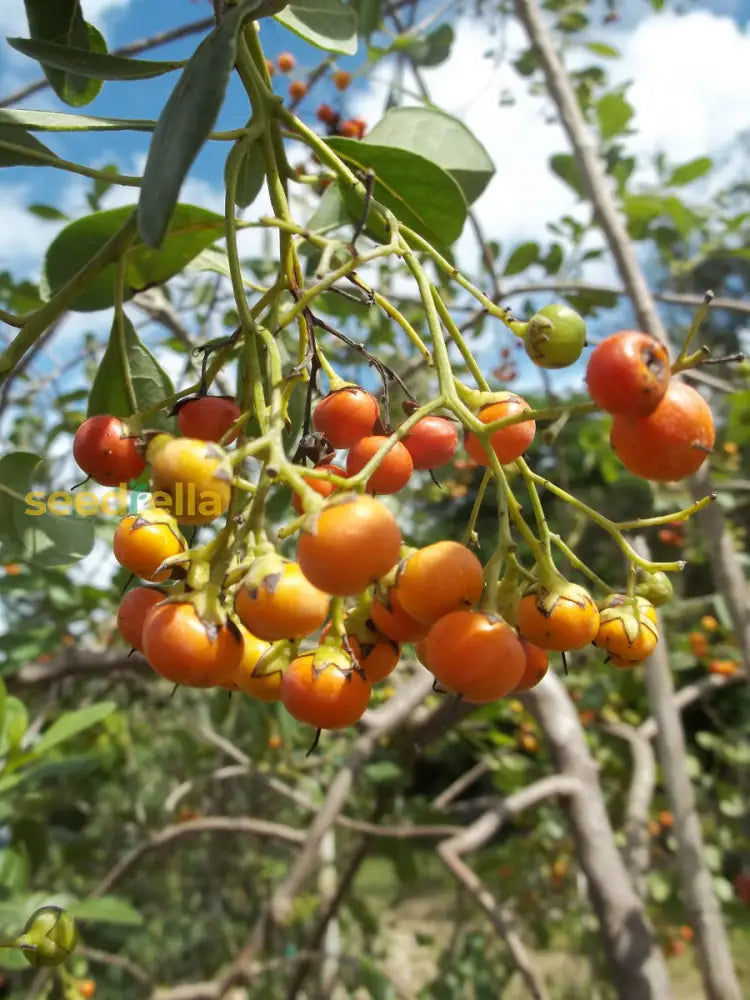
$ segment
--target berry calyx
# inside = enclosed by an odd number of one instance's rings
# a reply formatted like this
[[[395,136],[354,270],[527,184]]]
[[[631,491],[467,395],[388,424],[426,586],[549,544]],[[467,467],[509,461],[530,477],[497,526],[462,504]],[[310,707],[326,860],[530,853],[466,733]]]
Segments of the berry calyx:
[[[634,601],[622,594],[615,594],[606,599],[600,611],[600,625],[596,636],[593,641],[594,645],[607,651],[611,662],[620,667],[629,667],[638,665],[650,656],[658,642],[658,628],[655,608],[644,597],[636,597]]]

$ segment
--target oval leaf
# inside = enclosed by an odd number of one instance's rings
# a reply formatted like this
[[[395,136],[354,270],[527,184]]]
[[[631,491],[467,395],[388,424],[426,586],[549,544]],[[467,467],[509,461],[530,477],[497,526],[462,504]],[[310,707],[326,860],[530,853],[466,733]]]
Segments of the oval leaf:
[[[21,53],[41,63],[43,68],[52,67],[73,73],[80,77],[86,77],[102,80],[125,80],[153,78],[183,67],[184,61],[163,61],[141,60],[74,47],[37,39],[7,38],[8,44]]]
[[[462,122],[439,110],[427,108],[392,108],[362,141],[369,145],[389,146],[414,152],[438,165],[455,179],[461,188],[469,204],[473,203],[483,192],[495,172],[495,166],[485,148]]]
[[[44,0],[24,0],[30,33],[34,41],[50,42],[63,47],[69,46],[85,51],[106,52],[106,43],[98,30],[84,20],[79,0],[58,0],[54,4]],[[66,70],[44,65],[43,69],[48,81],[60,99],[69,105],[77,107],[90,103],[99,93],[102,83]]]
[[[504,275],[514,275],[520,273],[532,264],[538,262],[540,249],[538,244],[534,242],[526,242],[517,246],[511,254],[504,271]]]
[[[142,918],[129,902],[116,897],[104,896],[95,897],[69,904],[67,908],[71,915],[82,922],[116,924],[128,926],[140,926],[143,922]]]
[[[129,375],[139,410],[158,404],[175,392],[169,377],[140,339],[128,317],[122,316],[124,344],[121,344],[116,317],[113,324],[108,343],[93,382],[88,403],[87,417],[104,413],[128,418],[133,412],[126,381]],[[155,426],[161,423],[156,415],[149,423]]]
[[[65,713],[49,726],[33,746],[33,754],[38,757],[83,731],[97,724],[116,710],[117,706],[114,702],[99,702],[81,709]]]
[[[295,0],[276,15],[276,19],[302,38],[319,48],[338,53],[352,55],[357,52],[357,16],[354,10],[339,0]]]
[[[371,169],[375,172],[374,198],[392,211],[400,221],[417,231],[421,236],[442,247],[450,247],[461,233],[467,212],[467,206],[460,187],[451,175],[429,159],[407,150],[361,142],[356,140],[337,137],[328,140],[331,147],[350,164],[361,169]],[[354,212],[358,211],[356,199],[352,198]],[[344,199],[349,207],[349,194],[345,191]]]
[[[707,157],[700,157],[680,165],[674,169],[667,183],[671,186],[679,186],[687,184],[709,173],[713,166],[713,162],[711,158]]]
[[[128,249],[124,298],[129,299],[140,290],[162,283],[181,271],[199,252],[209,246],[224,234],[224,218],[205,209],[190,205],[178,205],[161,248],[157,252],[137,241]],[[134,209],[132,205],[116,209],[94,213],[77,220],[64,228],[50,244],[45,257],[41,286],[44,294],[49,297],[65,284],[122,225]],[[102,270],[89,286],[70,307],[76,311],[93,311],[111,306],[114,301],[115,264]]]
[[[142,131],[147,132],[155,130],[156,122],[151,120],[108,118],[57,112],[40,111],[25,109],[0,108],[0,126],[9,126],[17,128],[27,128],[32,131]]]
[[[250,0],[229,10],[220,24],[199,46],[184,69],[159,118],[150,146],[142,183],[137,213],[138,231],[145,244],[158,248],[163,241],[184,180],[190,167],[217,120],[236,57],[238,33],[243,24],[264,5],[258,0]]]
[[[238,207],[243,208],[249,207],[258,195],[263,187],[265,180],[265,169],[264,160],[260,143],[256,142],[245,147],[240,163],[235,200]]]

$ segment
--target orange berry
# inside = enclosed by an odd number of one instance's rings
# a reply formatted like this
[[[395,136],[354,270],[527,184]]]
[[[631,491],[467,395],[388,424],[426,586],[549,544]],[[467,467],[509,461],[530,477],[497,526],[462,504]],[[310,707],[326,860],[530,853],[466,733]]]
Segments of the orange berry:
[[[305,97],[308,91],[308,84],[302,80],[295,80],[290,83],[289,90],[289,96],[294,101],[300,101]]]
[[[352,726],[361,718],[370,700],[371,688],[359,668],[353,666],[347,654],[330,646],[324,646],[294,659],[285,672],[281,684],[281,700],[287,710],[295,719],[320,729],[337,729]]]
[[[553,591],[548,591],[541,586],[523,596],[518,607],[518,628],[520,634],[536,645],[544,649],[562,651],[580,649],[592,642],[599,630],[599,611],[590,596],[584,588],[574,584],[562,583]]]
[[[296,59],[292,53],[288,52],[281,52],[277,58],[277,65],[279,70],[283,73],[290,73],[296,66]]]
[[[410,453],[401,441],[396,441],[391,448],[383,457],[379,465],[372,473],[367,482],[367,492],[374,494],[388,495],[399,491],[409,482],[413,469],[413,463]],[[361,439],[352,446],[347,457],[346,468],[347,476],[351,478],[363,469],[387,441],[387,437],[380,435],[370,435]]]
[[[239,588],[235,597],[235,608],[238,616],[247,629],[258,638],[270,641],[285,639],[291,640],[304,638],[322,626],[328,614],[330,597],[307,580],[298,564],[294,562],[282,562],[274,557],[267,565],[267,571],[262,564],[254,575],[252,566],[248,574],[248,582]]]
[[[472,607],[481,598],[484,582],[482,566],[478,558],[465,546],[454,541],[442,541],[427,546],[409,555],[399,566],[396,581],[396,592],[402,608],[413,618],[422,623],[431,624],[450,612]]]
[[[704,615],[701,619],[700,624],[705,631],[712,632],[719,630],[719,623],[715,617],[710,615]]]
[[[333,81],[337,90],[342,91],[348,89],[352,81],[352,74],[344,70],[339,70],[333,74]]]
[[[674,822],[673,814],[668,810],[664,810],[659,813],[658,818],[660,824],[662,828],[670,828],[673,826]]]
[[[535,436],[536,425],[534,420],[527,420],[497,430],[491,435],[490,445],[501,464],[509,464],[525,453]],[[498,420],[515,416],[531,409],[526,400],[515,394],[507,392],[499,394],[498,400],[482,407],[477,415],[480,421],[485,424],[490,424]],[[489,459],[483,442],[472,432],[466,432],[465,437],[466,450],[474,461],[483,466],[488,465]]]
[[[697,658],[701,658],[705,656],[708,650],[708,642],[704,633],[697,631],[689,633],[689,642],[692,652]]]

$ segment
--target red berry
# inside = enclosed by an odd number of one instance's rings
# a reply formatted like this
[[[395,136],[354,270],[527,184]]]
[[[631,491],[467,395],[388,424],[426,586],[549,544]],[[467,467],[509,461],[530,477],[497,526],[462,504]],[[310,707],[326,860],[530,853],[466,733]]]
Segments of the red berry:
[[[374,494],[392,494],[397,492],[407,484],[413,471],[413,464],[410,454],[402,443],[397,441],[382,459],[380,464],[367,480],[367,492]],[[347,458],[346,468],[348,477],[356,475],[370,460],[389,438],[379,435],[372,435],[363,438],[352,447]]]
[[[665,394],[670,381],[671,375],[668,352],[661,343],[645,333],[634,331],[621,331],[599,343],[592,353],[587,366],[586,381],[590,396],[597,405],[609,413],[633,416],[646,416],[654,411]]]
[[[145,461],[138,452],[136,439],[128,436],[122,420],[114,416],[102,414],[88,418],[77,430],[73,442],[73,457],[80,468],[100,485],[115,486],[127,483],[141,474],[145,468]]]
[[[672,380],[661,402],[650,415],[643,417],[615,415],[611,432],[611,444],[621,462],[633,474],[647,480],[661,482],[681,480],[695,473],[705,460],[715,441],[715,426],[709,405],[697,391],[682,381]]]
[[[313,413],[313,424],[315,429],[323,433],[331,445],[337,449],[349,448],[362,438],[371,433],[379,413],[378,403],[374,396],[362,388],[352,386],[333,391],[318,404]]]
[[[186,437],[202,440],[219,442],[242,413],[239,406],[232,397],[218,396],[200,396],[180,404],[177,413],[177,423],[181,434]],[[225,444],[228,444],[235,440],[240,431],[238,427]]]
[[[403,443],[412,458],[414,469],[419,470],[435,469],[451,461],[458,443],[458,432],[454,422],[443,417],[435,416],[428,416],[419,420],[409,432]]]

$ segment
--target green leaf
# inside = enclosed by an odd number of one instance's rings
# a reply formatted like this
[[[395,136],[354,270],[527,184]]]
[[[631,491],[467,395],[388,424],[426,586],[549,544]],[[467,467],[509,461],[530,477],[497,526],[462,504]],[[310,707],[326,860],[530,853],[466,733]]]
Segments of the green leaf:
[[[0,126],[28,128],[32,131],[141,131],[148,132],[154,130],[157,123],[152,120],[99,117],[58,112],[37,111],[33,110],[0,108]]]
[[[34,757],[40,757],[55,747],[97,724],[115,711],[117,707],[116,702],[99,702],[81,709],[65,713],[47,728],[33,746]]]
[[[0,756],[5,756],[10,752],[18,749],[28,726],[28,713],[23,703],[17,698],[10,696],[5,699],[5,704],[0,732]]]
[[[128,249],[124,299],[129,299],[140,290],[162,283],[181,271],[194,257],[224,234],[224,218],[197,206],[183,204],[176,207],[162,246],[156,251],[137,241]],[[49,297],[65,284],[121,226],[133,211],[133,205],[90,214],[66,226],[51,243],[45,256],[41,286],[43,295]],[[115,264],[103,269],[71,307],[74,311],[92,311],[112,306],[114,299]]]
[[[8,44],[19,52],[41,63],[44,68],[52,67],[72,73],[79,77],[87,77],[99,80],[127,80],[152,78],[179,69],[185,64],[181,61],[164,61],[140,60],[92,50],[88,48],[78,48],[37,39],[7,38]]]
[[[19,450],[7,454],[0,458],[0,487],[4,486],[19,496],[25,496],[31,486],[33,474],[42,461],[41,457],[33,453]],[[13,511],[17,507],[25,508],[25,503],[4,492],[0,488],[0,539],[5,538],[16,540],[15,532],[13,527],[14,519]]]
[[[129,372],[138,411],[157,404],[174,393],[174,388],[170,379],[138,336],[128,316],[123,316],[123,342],[121,346],[116,317],[113,323],[109,340],[92,385],[88,403],[87,417],[104,413],[122,417],[128,417],[134,412],[127,389],[127,377]],[[148,420],[156,426],[164,426],[166,418],[160,420],[158,414]]]
[[[467,206],[460,187],[451,175],[430,160],[407,150],[377,145],[339,137],[326,140],[336,152],[350,164],[362,169],[371,169],[375,172],[374,198],[392,211],[399,220],[433,243],[443,247],[450,247],[461,233],[467,212]],[[348,209],[356,214],[359,200],[345,187],[343,194]]]
[[[473,203],[484,191],[495,172],[495,167],[485,148],[462,122],[439,110],[427,108],[392,108],[364,139],[365,144],[391,147],[410,151],[432,161],[452,176],[461,188],[469,204]]]
[[[238,34],[242,26],[261,7],[261,0],[249,0],[227,12],[221,23],[201,43],[185,67],[160,116],[152,138],[144,172],[137,212],[138,231],[144,243],[157,249],[165,238],[186,175],[217,120],[236,58]]]
[[[415,64],[422,67],[433,67],[441,64],[448,59],[455,37],[453,28],[450,24],[444,23],[425,36],[417,39],[409,48],[409,55]]]
[[[354,55],[357,50],[357,16],[354,10],[339,0],[295,0],[275,15],[277,20],[305,40],[317,47],[330,51],[347,55]]]
[[[47,221],[67,221],[69,217],[57,208],[48,204],[40,203],[35,203],[27,206],[29,212]]]
[[[113,924],[128,926],[140,926],[143,922],[142,917],[132,906],[129,902],[118,897],[108,896],[90,898],[69,904],[67,908],[69,913],[78,920],[82,922]]]
[[[266,179],[264,159],[260,142],[256,142],[245,146],[239,168],[235,201],[238,207],[245,208],[250,206],[262,189]]]
[[[698,157],[675,168],[667,181],[668,186],[679,186],[687,184],[705,175],[710,172],[713,166],[713,160],[708,157]]]
[[[402,778],[403,774],[402,770],[394,761],[383,760],[373,762],[364,768],[364,773],[369,780],[376,784],[395,782]]]
[[[610,45],[598,42],[588,42],[585,46],[588,50],[595,54],[605,58],[618,58],[621,54],[619,50]]]
[[[553,173],[557,176],[576,192],[580,197],[584,196],[585,190],[575,159],[571,154],[555,154],[550,157],[550,167]]]
[[[11,128],[5,125],[0,120],[0,167],[25,166],[45,166],[40,161],[32,156],[24,155],[24,150],[29,150],[33,152],[42,153],[53,158],[57,158],[54,152],[24,129],[15,127]]]
[[[603,96],[595,106],[601,134],[604,139],[609,139],[624,132],[630,120],[634,114],[634,109],[625,98],[621,92],[613,92]]]
[[[350,6],[355,10],[358,21],[358,28],[360,35],[367,38],[376,31],[382,19],[381,11],[382,5],[382,0],[350,0]]]
[[[70,46],[85,51],[106,52],[106,43],[98,30],[84,20],[79,0],[58,0],[52,3],[47,0],[24,0],[30,33],[34,41],[54,43],[62,47]],[[48,81],[55,92],[65,103],[76,107],[90,103],[97,95],[101,87],[101,82],[50,66],[42,66]]]
[[[73,509],[71,499],[71,512],[66,515],[56,515],[46,511],[34,515],[18,508],[14,509],[14,524],[22,549],[23,557],[28,561],[38,566],[50,568],[69,566],[80,561],[88,555],[93,546],[95,538],[93,519],[78,516]]]
[[[518,274],[534,263],[538,262],[540,258],[540,248],[538,244],[534,242],[526,242],[517,246],[510,256],[504,270],[504,274],[507,276]]]
[[[334,184],[326,189],[313,214],[306,223],[306,228],[315,233],[323,233],[343,226],[346,222],[353,221],[353,217],[348,212],[338,187]]]

